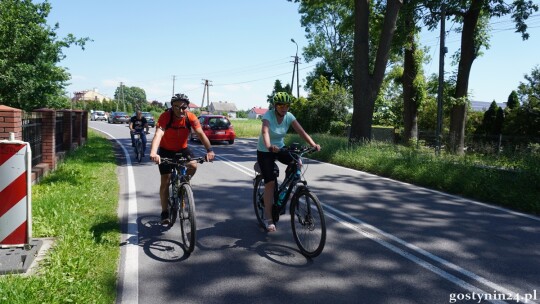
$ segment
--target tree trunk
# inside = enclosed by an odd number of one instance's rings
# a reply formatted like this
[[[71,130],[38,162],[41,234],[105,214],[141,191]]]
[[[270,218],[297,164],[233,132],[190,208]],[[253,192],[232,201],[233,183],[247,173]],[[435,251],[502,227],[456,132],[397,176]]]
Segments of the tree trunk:
[[[419,89],[415,81],[420,71],[420,61],[416,60],[417,44],[415,38],[416,34],[416,30],[413,18],[414,16],[412,12],[405,14],[405,29],[407,31],[407,40],[405,46],[404,63],[403,82],[402,80],[404,105],[403,114],[404,128],[403,139],[405,144],[408,144],[411,139],[418,139],[418,134],[417,122],[418,120],[418,107],[421,100]]]
[[[482,6],[486,0],[473,0],[470,8],[464,16],[463,29],[461,40],[461,51],[456,84],[456,89],[454,97],[458,100],[467,99],[468,93],[468,86],[471,68],[478,52],[478,48],[475,43],[475,36]],[[451,151],[459,155],[464,154],[465,129],[467,117],[467,103],[460,102],[451,107],[450,124],[449,144]]]
[[[370,0],[355,0],[355,30],[354,45],[353,88],[353,99],[354,107],[349,142],[353,143],[371,140],[371,132],[375,100],[381,87],[389,55],[391,43],[396,27],[395,27],[399,10],[402,4],[401,0],[388,0],[383,27],[379,41],[373,75],[370,74],[369,65],[369,24]]]

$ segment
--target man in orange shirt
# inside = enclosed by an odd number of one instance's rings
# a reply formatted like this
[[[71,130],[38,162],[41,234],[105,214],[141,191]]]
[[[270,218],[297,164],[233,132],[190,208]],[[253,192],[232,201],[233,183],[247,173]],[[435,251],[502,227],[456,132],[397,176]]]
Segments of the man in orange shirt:
[[[161,217],[161,224],[169,224],[169,215],[167,210],[168,204],[169,191],[168,187],[172,166],[168,164],[161,164],[161,157],[173,158],[176,153],[181,153],[183,157],[187,157],[196,158],[187,145],[190,129],[194,130],[207,151],[206,157],[207,161],[212,161],[215,156],[209,140],[204,133],[196,116],[187,110],[189,104],[189,100],[187,96],[183,94],[176,94],[171,99],[171,108],[160,115],[156,127],[156,131],[151,146],[150,159],[158,164],[161,177],[160,186],[160,198],[162,210]],[[196,161],[193,161],[188,164],[187,174],[191,176],[195,174],[197,167]]]

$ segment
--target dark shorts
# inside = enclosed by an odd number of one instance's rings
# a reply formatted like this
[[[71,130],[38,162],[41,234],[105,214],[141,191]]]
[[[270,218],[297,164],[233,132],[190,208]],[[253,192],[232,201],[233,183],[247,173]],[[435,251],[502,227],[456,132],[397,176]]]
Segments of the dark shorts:
[[[265,184],[272,181],[276,180],[273,170],[274,170],[275,161],[277,160],[286,165],[288,165],[293,162],[293,159],[288,152],[282,152],[278,153],[257,151],[257,161],[259,165]]]
[[[183,149],[179,151],[173,151],[164,149],[160,147],[158,150],[158,154],[160,157],[173,158],[175,157],[177,153],[182,153],[180,154],[184,157],[188,157],[195,158],[195,157],[192,151],[188,148]],[[159,170],[161,175],[171,174],[173,166],[174,165],[161,163],[160,165],[159,163]]]

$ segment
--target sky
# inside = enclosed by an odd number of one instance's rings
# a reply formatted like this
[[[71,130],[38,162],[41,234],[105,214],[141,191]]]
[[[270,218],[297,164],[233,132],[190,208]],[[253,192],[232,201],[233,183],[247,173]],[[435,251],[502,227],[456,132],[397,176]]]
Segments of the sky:
[[[75,45],[63,50],[66,57],[59,65],[67,68],[72,77],[66,89],[69,96],[78,91],[94,89],[112,99],[119,84],[145,89],[147,100],[168,101],[174,92],[188,95],[192,103],[202,106],[205,80],[209,80],[209,102],[233,102],[239,110],[248,110],[254,107],[267,107],[267,95],[271,94],[276,78],[284,85],[292,82],[293,58],[297,51],[296,41],[300,58],[300,96],[308,95],[303,88],[307,74],[314,69],[315,62],[305,62],[301,50],[308,44],[298,11],[298,4],[282,0],[232,0],[228,1],[218,0],[195,1],[175,0],[146,1],[140,0],[94,0],[90,1],[50,0],[52,10],[48,18],[49,25],[59,24],[58,35],[64,38],[69,32],[79,38],[88,37],[93,40],[86,43],[85,51]],[[469,87],[473,100],[505,102],[509,94],[524,80],[523,75],[529,74],[533,67],[540,64],[540,56],[536,54],[540,48],[540,13],[531,18],[530,40],[522,41],[519,34],[514,33],[510,21],[494,21],[490,49],[473,63]],[[430,48],[429,55],[433,60],[424,67],[427,73],[438,73],[438,31],[422,33],[422,42]],[[459,50],[459,34],[449,33],[447,40],[448,53],[445,59],[447,76],[452,71],[450,55]],[[456,27],[447,21],[447,30]]]

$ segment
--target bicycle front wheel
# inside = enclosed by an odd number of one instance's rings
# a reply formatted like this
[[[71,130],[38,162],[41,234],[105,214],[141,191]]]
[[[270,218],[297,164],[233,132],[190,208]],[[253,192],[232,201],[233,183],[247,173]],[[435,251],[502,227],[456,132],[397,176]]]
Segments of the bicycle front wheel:
[[[193,252],[195,247],[196,237],[196,226],[195,207],[195,203],[193,194],[191,186],[187,183],[184,183],[181,185],[180,192],[179,217],[181,226],[182,235],[182,239],[185,246],[185,250],[189,253]]]
[[[258,223],[259,223],[260,227],[265,227],[264,220],[264,198],[263,200],[264,192],[264,180],[262,176],[263,175],[257,175],[254,181],[253,199],[253,203],[254,209]]]
[[[322,251],[325,245],[326,237],[326,228],[325,219],[322,207],[317,197],[306,188],[300,188],[292,199],[290,209],[292,230],[294,239],[303,255],[313,258],[319,255]]]

